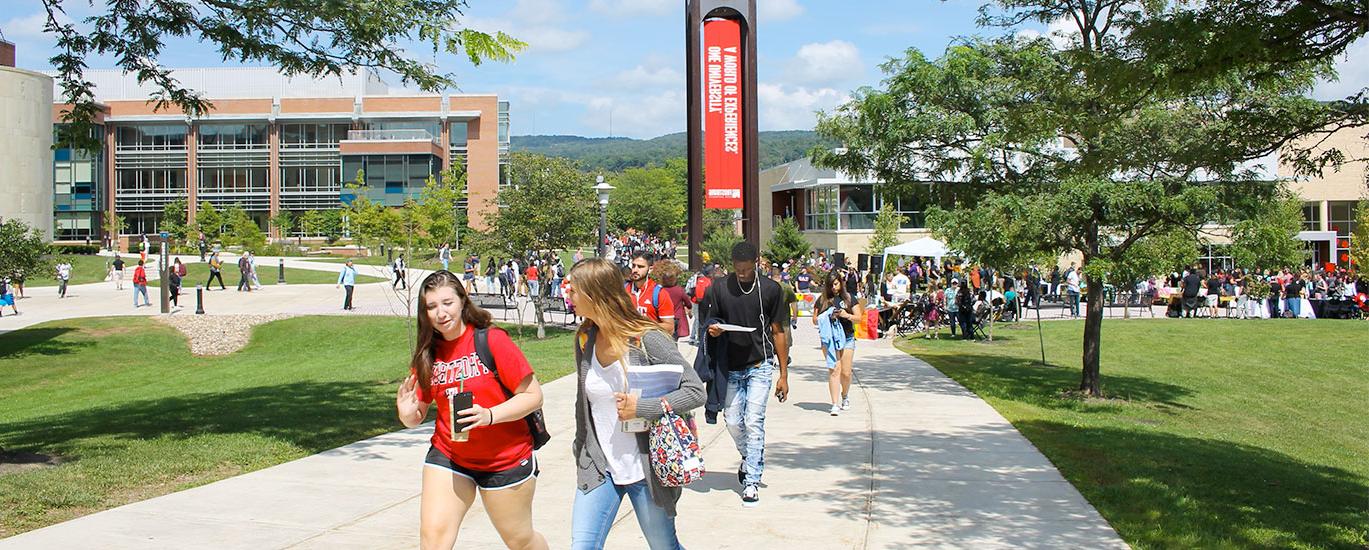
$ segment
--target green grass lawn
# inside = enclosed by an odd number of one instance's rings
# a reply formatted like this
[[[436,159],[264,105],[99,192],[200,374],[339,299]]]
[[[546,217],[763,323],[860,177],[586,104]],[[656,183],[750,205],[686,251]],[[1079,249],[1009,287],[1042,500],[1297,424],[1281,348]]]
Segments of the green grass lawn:
[[[92,283],[104,281],[109,264],[114,258],[94,255],[59,255],[54,258],[53,265],[65,261],[72,263],[71,285]],[[25,282],[25,287],[41,287],[57,285],[55,269],[50,271],[29,276]],[[133,261],[128,266],[135,266],[139,256],[135,254],[131,256],[124,256],[125,262]]]
[[[334,272],[286,267],[286,284],[336,284],[339,274]],[[191,263],[187,264],[187,274],[184,279],[183,288],[192,290],[198,284],[203,284],[208,280],[209,270],[208,264]],[[262,285],[276,285],[278,278],[278,265],[258,262],[257,269],[258,277]],[[226,262],[223,268],[223,277],[225,285],[229,288],[235,287],[240,279],[235,258],[232,262]],[[357,273],[356,284],[382,282],[388,279]],[[131,277],[131,273],[125,275],[127,282]],[[215,280],[215,289],[219,283]]]
[[[193,357],[181,333],[153,320],[134,317],[100,318],[52,322],[0,335],[0,449],[58,455],[67,461],[59,466],[0,474],[0,538],[101,510],[252,471],[402,428],[394,416],[395,385],[406,375],[412,323],[402,318],[360,317],[299,317],[258,326],[247,348],[226,357]],[[573,371],[572,339],[568,331],[550,329],[547,340],[519,339],[519,343],[543,383]]]
[[[1051,322],[1043,325],[1049,367],[1039,366],[1040,352],[1035,325],[999,326],[993,343],[914,339],[899,341],[898,347],[927,361],[988,401],[1038,447],[1105,517],[1128,543],[1138,548],[1365,548],[1369,541],[1369,362],[1363,349],[1369,329],[1364,323],[1336,320],[1239,321],[1167,320],[1104,321],[1101,371],[1106,399],[1080,399],[1067,392],[1078,386],[1083,322]]]
[[[299,258],[303,260],[339,264],[345,263],[349,259],[353,260],[355,265],[366,266],[390,266],[390,260],[385,256],[377,255],[374,256],[350,258],[340,257],[322,256]],[[409,265],[414,268],[426,270],[440,270],[441,264],[436,260],[435,255],[430,254],[425,257],[412,259]],[[453,252],[452,267],[460,267],[458,252]]]

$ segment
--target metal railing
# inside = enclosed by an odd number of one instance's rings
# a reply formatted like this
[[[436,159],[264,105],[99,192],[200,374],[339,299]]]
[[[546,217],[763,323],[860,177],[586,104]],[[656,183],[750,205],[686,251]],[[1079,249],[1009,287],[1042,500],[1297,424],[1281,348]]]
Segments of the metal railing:
[[[420,140],[435,141],[434,137],[429,131],[422,129],[387,129],[385,130],[349,130],[347,139],[350,141],[387,141],[410,140]]]

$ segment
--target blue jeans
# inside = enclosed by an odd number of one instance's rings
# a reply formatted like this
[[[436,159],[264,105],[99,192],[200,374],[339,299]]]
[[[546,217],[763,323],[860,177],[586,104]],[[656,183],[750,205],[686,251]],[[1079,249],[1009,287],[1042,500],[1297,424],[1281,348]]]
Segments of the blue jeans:
[[[1287,310],[1291,312],[1294,318],[1299,318],[1301,311],[1301,298],[1286,298],[1285,301]]]
[[[669,516],[664,509],[653,503],[646,480],[627,485],[614,485],[611,473],[605,472],[605,480],[603,484],[587,493],[576,491],[572,513],[572,550],[596,550],[603,547],[625,494],[630,499],[635,515],[651,550],[673,550],[682,549],[675,531],[675,518]]]
[[[728,373],[728,383],[724,406],[725,423],[743,460],[745,485],[760,484],[764,465],[765,433],[764,425],[766,408],[776,369],[773,359],[768,359],[752,368]]]
[[[147,286],[144,284],[134,284],[133,302],[136,308],[138,305],[138,297],[141,293],[145,305],[151,306],[148,295]]]
[[[1071,317],[1079,317],[1080,293],[1071,289],[1068,293],[1068,301]]]

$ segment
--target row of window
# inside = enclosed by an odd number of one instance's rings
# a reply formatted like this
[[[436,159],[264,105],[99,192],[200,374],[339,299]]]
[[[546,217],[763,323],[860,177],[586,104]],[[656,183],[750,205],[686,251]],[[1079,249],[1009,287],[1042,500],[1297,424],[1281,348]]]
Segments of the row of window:
[[[1327,201],[1327,223],[1325,227],[1322,226],[1321,203],[1317,201],[1303,202],[1303,224],[1304,230],[1315,231],[1327,230],[1336,232],[1339,237],[1349,238],[1357,226],[1356,216],[1358,211],[1359,201]]]
[[[115,131],[117,148],[138,150],[171,150],[184,149],[187,143],[188,127],[184,124],[118,126]],[[269,129],[267,123],[217,124],[197,124],[197,142],[199,146],[214,148],[236,148],[265,147],[269,145]],[[280,123],[280,140],[283,147],[316,146],[336,147],[340,141],[347,139],[349,130],[354,129],[350,123],[306,123]],[[360,128],[370,130],[392,130],[415,129],[425,130],[435,138],[441,135],[441,122],[433,120],[380,120],[363,122]],[[466,148],[470,129],[466,121],[449,122],[450,137],[449,144],[455,148]],[[506,110],[499,113],[499,137],[501,144],[508,141],[508,119]]]

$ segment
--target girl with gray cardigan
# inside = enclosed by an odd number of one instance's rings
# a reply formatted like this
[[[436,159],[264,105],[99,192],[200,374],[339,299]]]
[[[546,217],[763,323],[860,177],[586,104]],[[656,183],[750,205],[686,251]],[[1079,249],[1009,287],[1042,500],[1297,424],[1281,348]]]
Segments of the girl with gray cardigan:
[[[572,449],[577,461],[577,486],[572,515],[572,549],[602,549],[624,495],[631,500],[636,517],[651,550],[682,549],[675,532],[676,505],[682,489],[662,486],[651,467],[648,452],[648,434],[644,431],[623,431],[634,428],[635,419],[655,420],[663,416],[662,398],[676,413],[682,414],[705,404],[705,389],[694,370],[679,353],[673,337],[662,332],[657,325],[638,312],[623,287],[621,271],[604,259],[585,259],[570,271],[567,292],[577,312],[586,318],[576,335],[576,358],[578,377],[576,408],[576,433]],[[682,365],[682,373],[677,388],[661,398],[639,399],[627,386],[627,373],[634,365]]]

